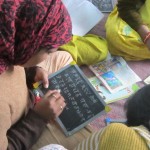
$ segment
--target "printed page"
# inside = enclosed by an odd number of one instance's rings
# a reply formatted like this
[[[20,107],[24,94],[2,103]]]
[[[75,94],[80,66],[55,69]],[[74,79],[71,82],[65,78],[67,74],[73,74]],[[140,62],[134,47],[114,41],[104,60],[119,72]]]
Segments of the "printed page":
[[[114,56],[109,59],[90,66],[89,67],[101,81],[105,86],[111,93],[114,93],[127,87],[137,82],[141,81],[141,79],[136,74],[127,64],[125,60],[121,57],[116,57]]]
[[[132,94],[136,92],[139,88],[140,87],[136,84],[134,84],[119,91],[115,93],[110,93],[99,79],[95,76],[90,78],[89,79],[90,82],[99,94],[104,100],[107,104],[120,100],[127,98]]]
[[[73,35],[77,35],[82,36],[86,34],[88,32],[102,19],[104,15],[90,2],[86,0],[62,0],[68,11],[70,15],[72,23],[72,27],[73,27],[72,31]]]

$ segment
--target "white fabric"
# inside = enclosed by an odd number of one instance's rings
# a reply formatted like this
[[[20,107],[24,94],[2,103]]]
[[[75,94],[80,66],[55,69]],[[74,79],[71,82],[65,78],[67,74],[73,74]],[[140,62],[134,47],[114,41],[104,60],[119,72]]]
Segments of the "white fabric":
[[[92,3],[86,0],[62,0],[62,1],[66,7],[70,15],[72,23],[72,31],[73,35],[77,35],[82,36],[84,35],[94,27],[104,16]]]
[[[60,145],[56,144],[52,144],[45,146],[39,149],[40,150],[67,150],[67,149]]]

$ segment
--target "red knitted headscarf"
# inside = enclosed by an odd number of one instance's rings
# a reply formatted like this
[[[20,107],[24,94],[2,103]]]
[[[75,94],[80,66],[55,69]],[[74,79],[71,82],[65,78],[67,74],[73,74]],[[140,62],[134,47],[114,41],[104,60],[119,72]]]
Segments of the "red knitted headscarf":
[[[33,56],[35,52],[39,51],[39,49],[44,48],[50,49],[59,47],[59,46],[64,44],[71,40],[72,33],[71,28],[72,30],[70,18],[66,9],[60,0],[1,0],[0,3],[0,74],[6,70],[9,65],[23,64]]]

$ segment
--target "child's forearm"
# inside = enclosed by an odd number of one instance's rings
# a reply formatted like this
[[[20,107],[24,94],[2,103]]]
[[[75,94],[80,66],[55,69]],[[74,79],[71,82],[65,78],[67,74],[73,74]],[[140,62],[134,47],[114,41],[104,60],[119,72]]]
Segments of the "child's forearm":
[[[145,25],[143,25],[139,26],[139,28],[137,30],[137,31],[141,37],[144,42],[144,40],[146,35],[150,32],[149,28]]]

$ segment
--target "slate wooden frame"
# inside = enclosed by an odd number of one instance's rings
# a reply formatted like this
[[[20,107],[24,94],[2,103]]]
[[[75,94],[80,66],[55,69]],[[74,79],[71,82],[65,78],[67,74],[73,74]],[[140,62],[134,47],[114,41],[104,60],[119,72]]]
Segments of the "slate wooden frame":
[[[89,1],[95,5],[100,11],[104,13],[108,13],[112,11],[114,7],[114,0],[87,0]]]
[[[105,108],[106,104],[102,98],[94,88],[88,80],[87,78],[82,71],[77,65],[67,65],[67,66],[61,69],[55,73],[49,76],[49,79],[50,85],[48,89],[44,89],[44,88],[41,82],[40,84],[37,90],[38,90],[41,96],[43,96],[48,90],[49,89],[60,89],[62,94],[66,100],[67,106],[59,117],[56,119],[61,128],[67,137],[73,134],[81,129],[89,123],[101,115],[105,113]],[[68,75],[68,71],[73,71],[77,73],[72,75],[75,82],[73,82],[77,86],[70,89],[68,87],[68,90],[72,90],[72,91],[68,91],[72,94],[73,89],[79,88],[80,89],[78,93],[79,97],[74,100],[70,98],[73,98],[77,95],[74,95],[74,97],[70,97],[64,93],[65,89],[58,84],[54,84],[56,79],[58,79],[58,81],[65,80],[67,79],[68,86],[72,84],[69,85],[69,80],[70,80],[70,84],[71,82],[71,78],[69,79]],[[81,87],[86,87],[85,88],[85,92],[84,90],[82,91]],[[74,102],[75,104],[76,102],[79,104],[75,105],[71,104]],[[81,103],[82,102],[81,100],[85,100],[85,102]],[[79,75],[79,80],[77,80],[78,76],[77,75]],[[81,115],[82,113],[83,117],[79,115]],[[86,85],[87,86],[83,86],[84,84]],[[78,81],[79,85],[77,85]],[[87,107],[89,108],[85,108],[85,106]],[[82,112],[81,114],[78,112]],[[74,120],[76,117],[76,121]],[[84,106],[83,108],[82,103]],[[91,108],[88,107],[91,106]],[[74,113],[73,114],[73,115],[70,114]],[[51,86],[53,85],[54,87]],[[84,94],[86,95],[81,95]]]

